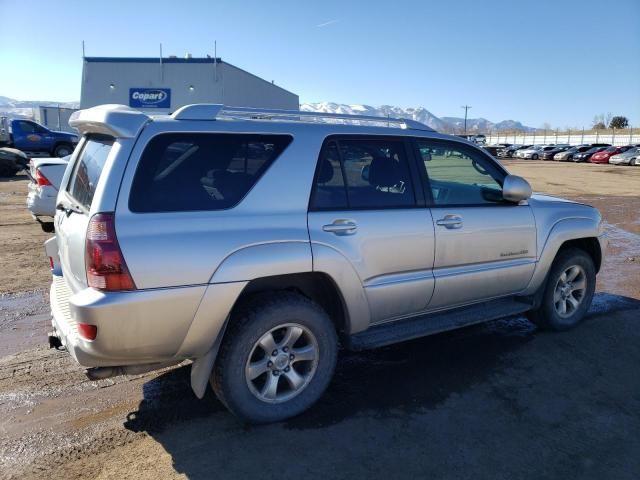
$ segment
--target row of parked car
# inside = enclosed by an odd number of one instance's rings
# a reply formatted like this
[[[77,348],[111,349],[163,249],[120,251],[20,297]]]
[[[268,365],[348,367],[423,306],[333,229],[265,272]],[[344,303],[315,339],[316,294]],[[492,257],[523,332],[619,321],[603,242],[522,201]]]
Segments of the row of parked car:
[[[521,159],[565,161],[600,163],[605,163],[640,166],[640,144],[635,144],[623,146],[614,146],[604,143],[573,145],[565,144],[525,145],[502,144],[495,151],[499,158],[516,158]]]

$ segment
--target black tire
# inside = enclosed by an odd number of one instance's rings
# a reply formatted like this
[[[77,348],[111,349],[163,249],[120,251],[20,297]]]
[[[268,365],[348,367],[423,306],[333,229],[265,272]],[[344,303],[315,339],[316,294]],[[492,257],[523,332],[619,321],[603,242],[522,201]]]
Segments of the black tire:
[[[61,158],[70,154],[73,152],[73,146],[69,144],[63,143],[56,145],[56,146],[53,153],[55,157]]]
[[[591,304],[595,288],[596,276],[594,263],[590,255],[583,250],[576,248],[568,248],[559,251],[554,261],[545,284],[541,304],[538,309],[528,312],[528,318],[540,328],[556,331],[568,330],[579,324],[584,318]],[[557,310],[554,298],[557,286],[563,273],[573,266],[578,266],[582,268],[584,274],[586,285],[583,296],[578,305],[569,316],[562,316]]]
[[[333,375],[337,357],[337,337],[334,324],[322,308],[304,296],[289,292],[273,292],[266,294],[261,294],[249,299],[235,309],[231,317],[229,327],[224,337],[209,383],[220,400],[234,415],[250,423],[266,423],[280,421],[302,413],[317,401],[325,391]],[[250,389],[249,382],[245,374],[245,368],[259,340],[271,330],[285,324],[297,324],[311,332],[315,338],[317,347],[317,364],[306,385],[294,397],[279,403],[269,403],[261,399]],[[267,371],[264,375],[268,377],[272,372]]]
[[[533,154],[531,158],[533,159],[531,160],[538,160],[539,156],[537,154]]]

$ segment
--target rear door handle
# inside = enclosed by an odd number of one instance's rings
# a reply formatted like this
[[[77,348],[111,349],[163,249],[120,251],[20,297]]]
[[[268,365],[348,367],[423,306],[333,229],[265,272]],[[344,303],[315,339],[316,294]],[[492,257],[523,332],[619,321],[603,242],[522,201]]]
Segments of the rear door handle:
[[[442,226],[449,229],[456,229],[461,228],[463,223],[462,221],[462,217],[454,214],[444,215],[444,218],[438,219],[436,222],[437,225]]]
[[[355,222],[348,220],[336,220],[331,224],[325,225],[322,227],[323,231],[336,234],[337,235],[351,235],[356,233],[357,229],[357,225]]]

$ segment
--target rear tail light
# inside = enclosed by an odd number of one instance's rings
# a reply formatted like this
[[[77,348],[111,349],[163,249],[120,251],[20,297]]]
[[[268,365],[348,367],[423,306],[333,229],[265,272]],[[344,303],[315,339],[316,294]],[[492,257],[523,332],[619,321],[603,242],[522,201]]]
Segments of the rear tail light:
[[[54,268],[54,263],[53,258],[49,256],[48,258],[49,260],[50,269],[53,270]]]
[[[107,291],[134,290],[136,287],[127,267],[116,237],[113,213],[99,213],[92,216],[87,229],[85,262],[88,286]]]
[[[50,186],[51,184],[50,182],[44,174],[38,169],[36,169],[36,172],[35,179],[38,186]]]

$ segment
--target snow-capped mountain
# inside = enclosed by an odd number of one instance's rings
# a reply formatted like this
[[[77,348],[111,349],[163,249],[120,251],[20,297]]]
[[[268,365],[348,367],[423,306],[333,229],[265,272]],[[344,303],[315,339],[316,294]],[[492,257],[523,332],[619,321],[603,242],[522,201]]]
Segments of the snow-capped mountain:
[[[438,117],[423,107],[411,108],[404,108],[388,105],[384,105],[376,107],[368,105],[354,104],[342,104],[330,102],[320,102],[318,103],[304,103],[299,106],[302,111],[314,111],[328,113],[336,113],[358,115],[367,115],[383,117],[409,118],[425,124],[440,132],[447,133],[460,133],[464,125],[464,119],[457,117]],[[26,101],[20,101],[0,95],[0,115],[12,117],[32,118],[34,114],[32,109],[42,106],[58,106],[66,108],[79,108],[79,102]],[[467,130],[472,133],[476,132],[485,133],[492,131],[521,131],[532,132],[536,129],[513,120],[507,120],[495,123],[483,118],[467,119]]]
[[[520,131],[532,132],[537,129],[530,127],[524,125],[520,122],[512,120],[506,120],[496,123],[495,123],[483,118],[467,118],[467,129],[471,131],[485,132],[494,131],[511,131],[515,130]],[[459,129],[464,127],[464,118],[456,117],[441,117],[441,120]]]
[[[33,112],[34,108],[38,108],[40,106],[50,106],[66,108],[79,108],[79,102],[63,102],[41,101],[21,101],[0,95],[0,115],[9,117],[10,118],[32,118],[34,114]]]
[[[319,103],[302,103],[299,110],[306,111],[314,111],[326,113],[334,113],[358,115],[365,115],[385,117],[407,118],[415,120],[425,124],[437,130],[443,130],[448,126],[440,119],[424,108],[411,108],[403,109],[399,107],[384,105],[377,107],[367,105],[353,104],[351,105],[328,102],[321,102]]]
[[[460,131],[464,126],[464,119],[455,117],[437,117],[423,107],[413,108],[406,108],[384,105],[378,107],[356,104],[351,105],[328,102],[304,103],[299,107],[303,111],[317,111],[327,113],[358,114],[384,117],[389,116],[413,119],[429,126],[440,132],[451,133]],[[467,119],[467,131],[476,132],[502,131],[506,130],[535,131],[533,127],[528,127],[517,121],[507,120],[495,123],[483,118]]]

